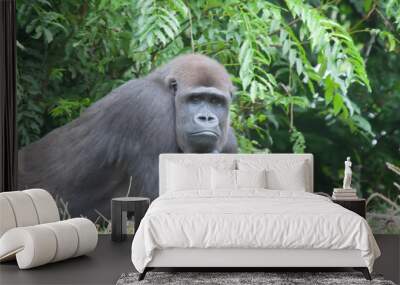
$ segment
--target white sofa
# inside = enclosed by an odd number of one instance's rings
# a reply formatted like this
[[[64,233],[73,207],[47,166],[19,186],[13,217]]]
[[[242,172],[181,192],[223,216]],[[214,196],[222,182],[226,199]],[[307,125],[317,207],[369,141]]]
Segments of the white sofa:
[[[95,225],[89,220],[85,218],[76,218],[63,221],[60,221],[59,213],[55,202],[51,195],[46,191],[42,189],[31,189],[23,191],[4,192],[0,193],[0,262],[16,259],[20,269],[26,269],[83,255],[95,249],[98,237]]]

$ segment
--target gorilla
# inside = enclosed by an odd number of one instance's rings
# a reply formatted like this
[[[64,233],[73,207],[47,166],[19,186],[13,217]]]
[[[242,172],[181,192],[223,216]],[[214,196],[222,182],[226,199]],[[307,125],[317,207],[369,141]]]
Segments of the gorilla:
[[[237,152],[237,144],[229,119],[229,106],[232,99],[234,87],[225,68],[216,61],[203,55],[195,54],[188,54],[176,58],[142,78],[131,80],[117,88],[85,110],[78,118],[63,126],[52,131],[41,139],[19,150],[19,189],[38,187],[45,189],[69,203],[68,209],[72,216],[84,215],[90,218],[96,217],[95,209],[107,216],[110,212],[110,198],[120,196],[125,196],[129,187],[131,196],[144,196],[154,200],[158,195],[158,158],[160,153],[228,153]]]

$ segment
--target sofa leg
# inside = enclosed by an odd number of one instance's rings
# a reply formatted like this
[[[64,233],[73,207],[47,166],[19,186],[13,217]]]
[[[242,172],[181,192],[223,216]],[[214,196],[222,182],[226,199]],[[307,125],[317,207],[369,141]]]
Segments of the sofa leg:
[[[360,271],[362,272],[366,280],[372,280],[371,276],[367,267],[358,267],[353,269],[356,269],[354,270]]]

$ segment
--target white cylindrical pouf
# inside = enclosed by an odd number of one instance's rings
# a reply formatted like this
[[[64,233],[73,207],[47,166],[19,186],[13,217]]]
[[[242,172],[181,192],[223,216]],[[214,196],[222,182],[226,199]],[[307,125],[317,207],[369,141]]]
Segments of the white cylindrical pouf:
[[[15,228],[8,231],[4,234],[0,240],[0,258],[3,258],[8,255],[16,255],[17,262],[20,269],[26,269],[39,266],[51,262],[56,254],[57,243],[55,233],[50,229],[39,225],[34,226]]]
[[[78,244],[79,240],[78,238],[78,234],[73,226],[65,221],[56,222],[41,225],[48,228],[52,230],[56,236],[57,244],[56,254],[55,255],[51,262],[55,262],[73,257],[78,249]]]
[[[16,222],[13,210],[10,203],[7,198],[3,197],[1,192],[0,194],[0,237],[8,230],[16,227]]]
[[[82,255],[86,254],[95,249],[98,239],[96,227],[90,220],[83,218],[77,218],[69,220],[26,227],[18,227],[7,231],[0,239],[0,261],[5,261],[11,259],[15,256],[20,269],[26,269]]]
[[[14,213],[17,227],[22,227],[35,225],[39,223],[38,216],[34,205],[32,200],[29,195],[21,191],[12,191],[8,192],[4,192],[0,194],[9,201]]]
[[[59,213],[55,202],[51,195],[46,191],[42,189],[30,189],[23,191],[16,191],[0,193],[0,262],[16,258],[20,269],[27,269],[45,264],[83,255],[95,249],[98,239],[98,234],[95,225],[89,220],[85,218],[77,218],[64,221],[59,221]]]
[[[77,231],[79,240],[78,244],[78,248],[74,256],[74,257],[85,254],[95,249],[97,245],[98,237],[98,233],[94,223],[89,220],[85,218],[75,218],[64,221],[70,224],[75,227]]]
[[[39,221],[39,225],[40,224],[55,222],[60,220],[59,213],[56,203],[50,193],[42,189],[30,189],[22,191],[30,196],[35,206]]]

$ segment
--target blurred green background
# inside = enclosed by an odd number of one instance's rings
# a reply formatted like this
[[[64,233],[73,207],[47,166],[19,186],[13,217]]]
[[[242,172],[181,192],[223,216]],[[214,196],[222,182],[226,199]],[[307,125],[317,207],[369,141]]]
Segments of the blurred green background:
[[[20,147],[35,141],[50,131],[76,118],[88,106],[127,80],[145,75],[155,68],[182,53],[198,52],[213,57],[226,66],[237,88],[236,96],[231,108],[232,123],[235,129],[241,152],[251,153],[268,152],[308,152],[315,154],[315,191],[331,193],[333,188],[341,186],[345,157],[351,156],[353,163],[353,184],[361,197],[367,198],[368,219],[375,232],[400,233],[400,184],[400,170],[394,166],[400,166],[400,0],[270,1],[237,1],[131,0],[17,0],[17,77],[18,112],[17,118]]]

